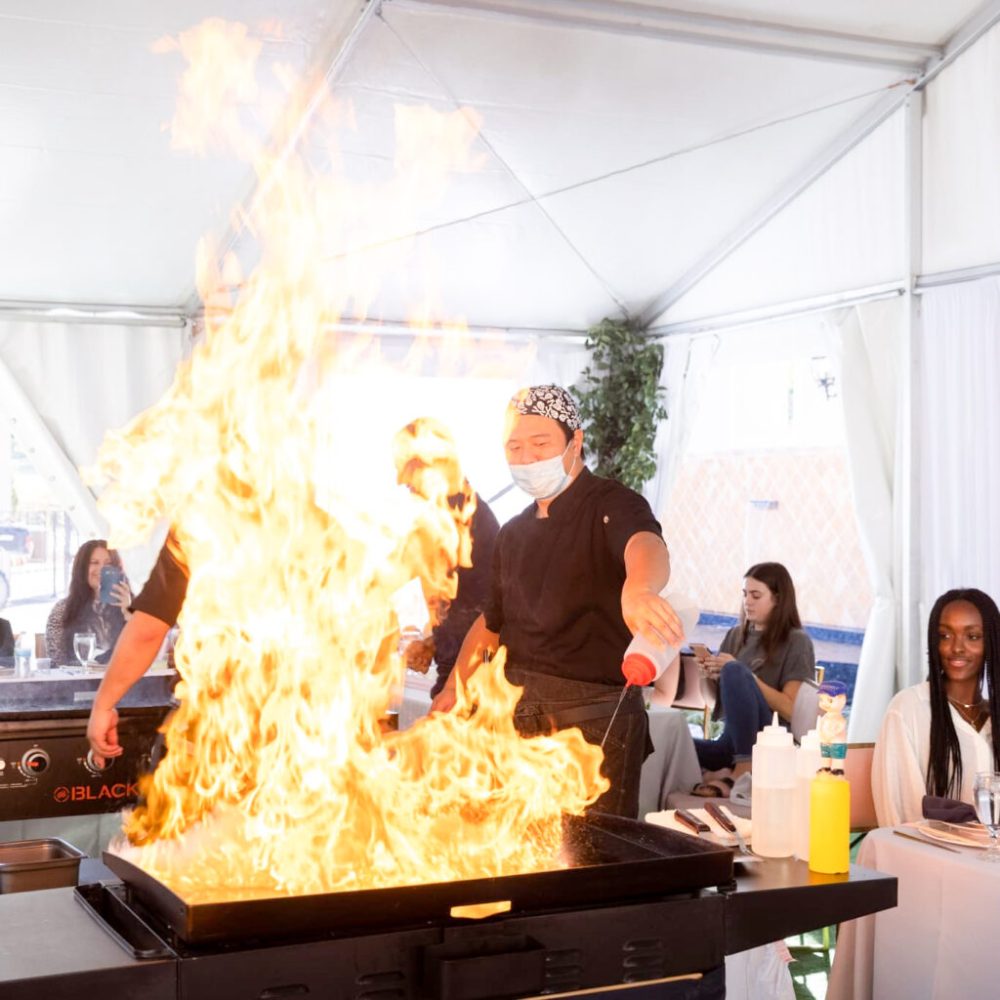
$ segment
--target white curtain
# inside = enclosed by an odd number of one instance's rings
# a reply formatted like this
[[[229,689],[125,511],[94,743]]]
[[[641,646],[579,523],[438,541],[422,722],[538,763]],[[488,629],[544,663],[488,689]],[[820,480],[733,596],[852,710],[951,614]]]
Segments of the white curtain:
[[[896,689],[897,590],[894,578],[896,533],[894,512],[900,340],[902,334],[903,300],[893,299],[851,308],[831,317],[831,322],[840,331],[843,403],[849,468],[862,550],[871,580],[875,599],[866,625],[849,726],[851,741],[871,741],[877,735],[885,708]]]
[[[186,348],[186,331],[180,327],[152,327],[30,322],[0,322],[0,408],[24,446],[28,448],[36,468],[48,478],[56,495],[69,511],[82,535],[104,535],[107,526],[97,509],[93,493],[82,483],[78,470],[92,463],[105,433],[124,424],[156,400],[169,385]],[[152,560],[146,550],[123,553],[133,580],[143,579]]]
[[[922,296],[922,333],[919,343],[921,410],[919,420],[920,459],[919,536],[921,559],[921,619],[923,623],[936,597],[953,587],[978,587],[1000,601],[1000,389],[1000,279],[992,278],[934,290]],[[912,677],[917,680],[926,668],[922,665],[910,665]]]
[[[655,445],[657,460],[657,470],[654,476],[645,486],[644,492],[656,516],[660,516],[668,501],[696,422],[700,403],[712,361],[719,348],[719,339],[714,335],[699,336],[686,335],[666,338],[664,363],[661,373],[660,385],[665,390],[664,399],[668,415],[658,430]]]

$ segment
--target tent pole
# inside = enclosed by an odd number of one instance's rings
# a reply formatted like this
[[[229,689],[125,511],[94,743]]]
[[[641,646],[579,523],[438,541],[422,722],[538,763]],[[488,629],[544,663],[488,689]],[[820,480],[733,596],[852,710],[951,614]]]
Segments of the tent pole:
[[[667,338],[671,337],[733,330],[765,323],[778,322],[790,318],[853,306],[902,295],[904,291],[903,282],[898,281],[857,289],[834,293],[752,309],[649,328],[646,332],[651,336]]]
[[[906,224],[902,251],[907,275],[901,350],[896,469],[894,488],[894,545],[898,602],[896,682],[900,688],[916,682],[923,676],[921,611],[922,582],[920,517],[921,491],[920,421],[921,417],[920,381],[920,342],[921,324],[920,301],[916,293],[916,279],[921,270],[923,235],[923,92],[917,90],[908,97],[905,109],[905,172]]]
[[[877,68],[882,67],[908,74],[921,73],[928,60],[941,57],[942,49],[933,45],[811,28],[788,24],[658,7],[650,4],[615,0],[548,0],[544,4],[526,0],[385,0],[398,8],[436,8],[597,32],[747,51],[812,60],[843,62]]]
[[[914,291],[918,295],[933,289],[1000,276],[1000,262],[986,264],[954,270],[921,275],[917,280]]]

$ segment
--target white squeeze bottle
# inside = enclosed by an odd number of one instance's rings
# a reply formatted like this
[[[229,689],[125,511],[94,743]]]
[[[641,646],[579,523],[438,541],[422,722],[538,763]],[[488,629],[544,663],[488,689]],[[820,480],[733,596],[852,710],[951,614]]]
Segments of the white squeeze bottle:
[[[801,860],[808,860],[810,845],[810,800],[812,780],[822,765],[822,760],[818,730],[814,729],[804,735],[796,752],[796,775],[793,846],[795,856]]]
[[[622,671],[628,685],[646,686],[659,678],[678,655],[681,648],[674,646],[659,648],[639,634],[635,634],[624,653]],[[693,630],[698,621],[699,613],[698,609],[687,597],[664,589],[660,596],[669,602],[681,620],[685,633]]]
[[[793,823],[796,780],[796,762],[795,749],[791,733],[781,725],[775,711],[772,723],[759,732],[752,754],[752,793],[751,804],[752,842],[755,853],[765,857],[787,857],[793,853]]]

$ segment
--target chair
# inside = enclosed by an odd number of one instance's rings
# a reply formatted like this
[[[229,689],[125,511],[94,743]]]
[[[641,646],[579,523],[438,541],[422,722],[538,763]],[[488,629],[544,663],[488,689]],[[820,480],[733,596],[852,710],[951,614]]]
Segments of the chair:
[[[702,712],[702,727],[705,738],[709,738],[711,717],[715,704],[715,695],[708,681],[703,678],[701,671],[695,658],[689,655],[678,655],[654,684],[665,703],[680,709]]]
[[[794,739],[798,744],[804,735],[812,729],[816,728],[819,715],[819,684],[809,680],[803,680],[799,688],[793,706],[790,722],[790,727]]]
[[[872,792],[871,777],[874,743],[850,743],[847,747],[847,751],[844,763],[844,774],[850,785],[850,828],[852,833],[861,834],[852,842],[852,846],[858,842],[864,834],[878,826]]]

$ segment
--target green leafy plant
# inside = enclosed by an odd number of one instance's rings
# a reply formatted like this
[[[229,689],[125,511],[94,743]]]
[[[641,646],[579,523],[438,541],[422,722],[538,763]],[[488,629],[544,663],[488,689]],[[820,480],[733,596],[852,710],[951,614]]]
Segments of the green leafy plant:
[[[586,345],[591,353],[591,362],[584,371],[582,381],[575,388],[585,429],[587,447],[596,459],[595,471],[600,475],[613,478],[639,491],[657,470],[654,442],[659,422],[668,416],[662,401],[663,391],[659,383],[663,360],[663,346],[648,338],[628,320],[605,319],[589,329]]]

